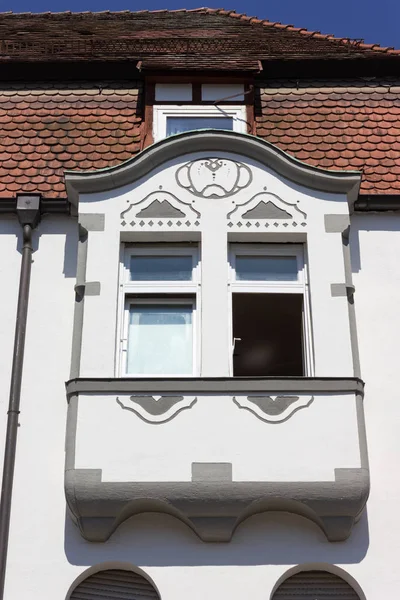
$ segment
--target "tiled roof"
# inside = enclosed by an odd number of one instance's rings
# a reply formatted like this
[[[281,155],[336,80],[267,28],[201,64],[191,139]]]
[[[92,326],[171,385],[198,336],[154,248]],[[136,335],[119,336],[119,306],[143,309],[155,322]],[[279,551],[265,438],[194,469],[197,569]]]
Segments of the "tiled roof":
[[[54,86],[47,83],[31,89],[19,84],[0,89],[0,197],[12,197],[18,192],[39,192],[47,198],[65,197],[64,169],[93,170],[118,164],[140,151],[140,133],[141,119],[137,112],[139,82],[115,83],[104,83],[100,86],[89,84]],[[296,82],[290,80],[270,82],[261,85],[256,108],[257,134],[306,163],[330,169],[363,169],[361,193],[390,194],[400,193],[400,80],[388,79],[380,82],[359,80],[331,82],[315,80]]]
[[[40,192],[47,198],[66,197],[63,174],[65,169],[92,170],[117,164],[129,158],[140,150],[140,117],[137,112],[139,82],[119,83],[103,83],[103,87],[91,84],[67,85],[55,87],[47,83],[31,89],[16,85],[0,90],[0,197],[12,197],[18,192]],[[260,88],[256,118],[257,134],[306,163],[330,169],[363,169],[362,193],[392,194],[400,193],[400,80],[381,81],[330,81],[284,81],[268,82]]]
[[[6,89],[0,89],[0,197],[12,197],[18,192],[38,192],[48,198],[65,197],[64,169],[92,170],[117,164],[129,158],[140,149],[140,119],[137,115],[138,82],[130,82],[125,85],[118,82],[118,86],[96,87],[91,84],[60,86],[56,89],[47,84],[30,89],[15,85]]]
[[[178,55],[174,54],[170,55],[166,54],[149,57],[144,58],[141,62],[141,70],[147,70],[168,71],[172,70],[193,71],[194,68],[199,71],[212,71],[259,72],[261,63],[257,58],[249,56],[233,56],[227,55],[223,54],[209,54],[194,56],[187,56],[183,54]]]
[[[269,82],[260,87],[256,120],[257,134],[304,162],[327,169],[358,169],[363,171],[361,193],[400,194],[400,80],[366,81],[360,79],[353,81],[287,81]]]
[[[95,59],[114,60],[120,58],[141,59],[165,54],[176,59],[176,68],[181,68],[178,58],[185,54],[187,68],[190,55],[194,58],[207,54],[211,60],[220,56],[245,56],[259,59],[278,58],[321,57],[351,58],[357,56],[370,57],[400,55],[400,51],[381,47],[377,44],[365,44],[358,40],[351,40],[265,20],[221,9],[200,8],[191,10],[161,11],[78,13],[0,13],[0,59],[6,61],[18,59],[31,60]],[[196,64],[192,62],[189,68],[196,68]]]
[[[143,68],[254,69],[261,58],[358,57],[400,57],[400,51],[338,38],[217,9],[110,13],[0,14],[0,60],[30,59],[93,59],[140,58]],[[95,83],[0,85],[0,197],[12,197],[18,192],[38,192],[47,198],[65,197],[64,169],[93,170],[118,164],[140,151],[141,118],[137,108],[140,82]],[[363,169],[362,193],[400,194],[400,80],[388,79],[384,81],[358,79],[350,81],[271,81],[260,86],[256,118],[257,134],[305,162],[330,169]]]

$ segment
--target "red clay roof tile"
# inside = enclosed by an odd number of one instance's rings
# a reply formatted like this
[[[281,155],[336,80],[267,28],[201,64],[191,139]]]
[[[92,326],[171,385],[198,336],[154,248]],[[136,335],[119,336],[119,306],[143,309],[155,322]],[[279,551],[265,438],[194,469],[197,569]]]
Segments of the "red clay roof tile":
[[[39,192],[48,197],[66,196],[63,171],[68,168],[91,170],[116,164],[138,152],[140,148],[140,119],[137,114],[137,105],[139,82],[118,83],[118,90],[111,86],[105,95],[91,84],[67,85],[58,91],[51,86],[36,85],[33,91],[17,85],[0,90],[0,197],[9,197],[22,190]]]
[[[391,79],[365,82],[361,79],[349,81],[278,81],[261,84],[257,94],[256,127],[257,134],[306,163],[325,168],[336,169],[354,169],[363,170],[361,193],[377,193],[400,194],[400,80]]]

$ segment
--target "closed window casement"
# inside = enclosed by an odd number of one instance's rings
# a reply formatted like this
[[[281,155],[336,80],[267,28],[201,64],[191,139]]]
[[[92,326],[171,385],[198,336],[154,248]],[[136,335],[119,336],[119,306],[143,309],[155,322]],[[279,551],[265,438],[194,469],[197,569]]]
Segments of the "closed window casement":
[[[121,318],[123,330],[121,342],[121,360],[120,371],[123,375],[139,377],[148,376],[192,376],[198,373],[197,362],[198,354],[197,347],[199,339],[197,320],[199,301],[199,258],[196,246],[176,245],[157,245],[149,246],[144,244],[126,248],[123,270],[123,296],[124,314]]]
[[[296,574],[288,578],[280,585],[273,595],[271,600],[360,600],[359,596],[356,592],[345,580],[334,574],[324,571],[314,570],[316,571],[304,571]]]
[[[241,106],[217,106],[197,105],[180,106],[160,105],[154,107],[154,129],[153,133],[155,141],[184,132],[205,129],[216,129],[234,131],[241,133],[246,133],[246,116],[245,107]]]
[[[142,576],[136,573],[125,570],[103,570],[88,577],[79,584],[69,596],[70,600],[159,600],[159,595],[150,582]]]

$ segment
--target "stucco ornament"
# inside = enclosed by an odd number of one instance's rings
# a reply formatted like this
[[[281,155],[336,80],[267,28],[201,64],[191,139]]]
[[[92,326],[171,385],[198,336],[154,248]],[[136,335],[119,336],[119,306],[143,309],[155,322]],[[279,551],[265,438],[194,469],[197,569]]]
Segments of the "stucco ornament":
[[[122,408],[133,412],[143,420],[148,423],[154,424],[167,422],[175,417],[182,411],[186,409],[190,409],[197,401],[197,397],[170,396],[135,395],[128,397],[117,397],[116,401]]]
[[[228,213],[227,218],[236,220],[241,219],[260,220],[291,220],[295,219],[299,223],[307,219],[307,215],[304,211],[300,209],[299,201],[293,202],[287,201],[275,194],[268,192],[266,186],[263,191],[256,194],[241,205],[236,204],[233,210]]]
[[[296,412],[300,409],[308,407],[312,402],[314,397],[309,395],[301,396],[278,395],[276,396],[269,395],[267,396],[258,396],[234,397],[233,400],[238,407],[250,411],[261,420],[272,423],[279,423],[284,421],[291,417]]]
[[[196,196],[207,198],[221,198],[228,197],[247,187],[252,182],[252,174],[250,169],[242,163],[228,159],[212,158],[207,158],[188,162],[177,170],[176,177],[177,181],[180,186],[188,190]]]

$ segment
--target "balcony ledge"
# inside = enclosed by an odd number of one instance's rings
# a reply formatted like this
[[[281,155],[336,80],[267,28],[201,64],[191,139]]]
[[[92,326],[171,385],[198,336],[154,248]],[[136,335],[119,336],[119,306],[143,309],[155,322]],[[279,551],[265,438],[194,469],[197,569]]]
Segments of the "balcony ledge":
[[[66,384],[67,397],[81,393],[143,393],[152,393],[156,394],[163,393],[229,393],[237,394],[241,393],[298,392],[308,393],[325,392],[352,392],[363,395],[364,384],[361,379],[354,377],[341,378],[335,377],[250,377],[168,378],[126,378],[77,378],[69,380]]]
[[[162,512],[176,517],[187,524],[204,542],[228,542],[239,524],[252,515],[266,511],[284,511],[298,514],[316,523],[322,530],[329,541],[343,541],[348,537],[354,524],[362,513],[369,494],[369,476],[362,404],[364,383],[358,378],[276,378],[208,378],[140,379],[82,378],[69,380],[66,385],[69,408],[67,433],[65,487],[67,502],[72,516],[86,540],[97,542],[106,541],[121,523],[133,515],[145,512]],[[163,409],[156,403],[143,414],[143,406],[133,406],[132,411],[141,418],[135,422],[147,427],[180,418],[179,412],[202,402],[202,398],[217,396],[231,401],[253,413],[254,422],[285,423],[300,408],[313,407],[310,400],[301,402],[301,397],[324,403],[325,398],[346,397],[345,403],[355,402],[356,425],[361,460],[359,466],[348,468],[334,467],[332,481],[233,481],[226,463],[192,463],[192,481],[104,481],[102,468],[76,468],[76,449],[77,431],[79,403],[88,398],[110,400],[116,395],[130,394],[138,398],[164,395],[169,399]],[[298,398],[282,404],[283,408],[278,410],[272,401],[273,411],[265,401],[269,394],[279,394],[279,398]],[[200,479],[193,478],[193,465],[209,465]],[[179,408],[179,402],[187,395],[196,399]],[[118,418],[126,420],[129,413],[120,411]],[[247,394],[254,403],[246,404]],[[163,420],[164,413],[171,416]],[[132,445],[132,437],[127,444]]]

